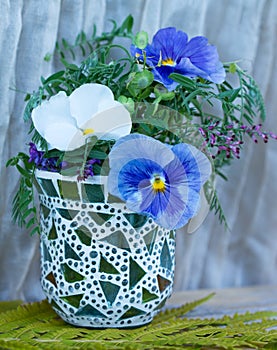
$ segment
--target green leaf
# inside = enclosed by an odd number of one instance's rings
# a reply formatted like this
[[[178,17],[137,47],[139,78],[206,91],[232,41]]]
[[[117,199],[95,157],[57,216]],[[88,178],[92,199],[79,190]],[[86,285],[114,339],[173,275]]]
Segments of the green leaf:
[[[122,95],[120,95],[118,99],[118,102],[122,103],[127,109],[130,113],[133,113],[135,109],[135,103],[133,99],[129,97],[128,98]]]
[[[102,160],[107,158],[107,153],[99,150],[92,150],[89,155],[89,158],[92,158]]]
[[[123,22],[121,26],[120,31],[122,34],[126,29],[127,33],[132,33],[133,21],[134,23],[133,17],[130,15],[129,14]]]
[[[128,84],[127,87],[129,91],[134,97],[138,95],[141,91],[141,90],[145,89],[149,86],[151,85],[154,80],[154,76],[153,75],[150,71],[146,70],[144,70],[141,72],[136,73],[131,76],[131,79]]]
[[[6,164],[6,167],[11,166],[16,166],[14,165],[18,164],[19,159],[17,158],[19,157],[14,157],[10,159],[9,159]]]
[[[53,55],[51,53],[47,53],[44,57],[44,61],[49,62],[51,61]]]
[[[50,82],[60,78],[64,75],[65,71],[63,70],[61,71],[59,71],[51,75],[45,80],[44,81],[44,85],[48,84]]]
[[[159,84],[157,84],[154,89],[154,92],[156,96],[159,100],[169,101],[173,99],[174,99],[175,95],[176,94],[172,91],[168,91],[163,85]]]
[[[137,33],[135,37],[134,42],[135,46],[139,48],[139,49],[143,49],[147,46],[148,42],[148,36],[147,32],[143,31],[141,31]]]
[[[178,73],[171,73],[169,76],[170,79],[172,79],[183,86],[189,90],[194,90],[196,87],[195,81],[189,78]]]
[[[72,71],[79,71],[79,67],[77,65],[69,63],[70,62],[66,62],[68,61],[62,58],[61,61],[67,69],[68,69]]]
[[[28,222],[26,224],[26,228],[28,229],[32,227],[36,222],[35,218],[33,217],[31,218],[30,218]]]
[[[30,175],[28,171],[20,166],[19,164],[16,164],[16,167],[18,171],[19,171],[21,175],[28,178]]]
[[[241,89],[239,88],[235,89],[233,89],[225,91],[217,95],[217,98],[222,99],[226,99],[230,102],[233,102],[238,96],[241,91]]]
[[[237,69],[237,65],[235,63],[231,63],[228,68],[228,71],[233,74],[236,73]]]

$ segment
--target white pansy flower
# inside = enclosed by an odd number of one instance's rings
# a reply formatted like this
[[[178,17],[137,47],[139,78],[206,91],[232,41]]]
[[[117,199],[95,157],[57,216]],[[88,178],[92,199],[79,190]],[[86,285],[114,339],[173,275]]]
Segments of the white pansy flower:
[[[112,91],[106,86],[100,84],[93,83],[89,84],[85,84],[78,88],[68,97],[65,92],[60,92],[56,95],[52,96],[49,100],[44,102],[33,110],[31,115],[33,122],[35,128],[39,133],[49,144],[49,149],[55,148],[62,151],[68,151],[73,150],[84,145],[88,136],[94,135],[101,139],[109,140],[110,139],[117,139],[130,133],[132,124],[129,112],[122,104],[115,100]]]

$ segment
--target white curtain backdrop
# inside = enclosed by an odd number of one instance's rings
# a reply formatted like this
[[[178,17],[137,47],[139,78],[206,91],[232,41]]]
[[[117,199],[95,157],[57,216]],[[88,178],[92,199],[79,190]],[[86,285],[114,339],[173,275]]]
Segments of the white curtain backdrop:
[[[20,298],[27,301],[43,299],[39,281],[39,256],[38,237],[29,237],[26,231],[11,223],[11,203],[17,187],[19,177],[14,168],[5,169],[5,164],[9,157],[26,147],[28,126],[24,124],[22,117],[25,93],[34,91],[39,85],[41,76],[47,76],[58,68],[58,62],[48,63],[43,60],[46,53],[53,52],[56,41],[64,38],[72,42],[81,30],[91,35],[95,23],[99,33],[110,28],[109,18],[121,23],[128,14],[133,14],[135,31],[142,29],[152,35],[161,27],[174,26],[187,32],[189,36],[204,35],[217,47],[222,61],[241,60],[241,66],[254,75],[264,94],[268,117],[263,127],[277,133],[277,0],[124,0],[0,0],[0,185],[0,300]],[[225,232],[211,212],[198,232],[187,234],[183,229],[177,233],[177,263],[175,283],[175,290],[263,284],[277,284],[277,142],[273,140],[266,145],[262,143],[254,145],[250,139],[243,152],[242,159],[234,162],[228,170],[229,182],[218,181],[219,195],[229,223],[230,231]]]

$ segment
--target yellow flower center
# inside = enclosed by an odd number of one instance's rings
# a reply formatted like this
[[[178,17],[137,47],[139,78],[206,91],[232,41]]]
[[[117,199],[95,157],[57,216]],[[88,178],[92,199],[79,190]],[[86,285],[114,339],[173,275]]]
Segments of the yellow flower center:
[[[153,190],[156,192],[164,192],[166,188],[165,179],[157,175],[156,174],[154,178],[153,178],[151,182]]]
[[[163,65],[168,66],[175,66],[176,64],[172,58],[168,58],[161,61],[162,66]]]
[[[83,130],[83,135],[88,135],[94,133],[94,129],[90,128]]]

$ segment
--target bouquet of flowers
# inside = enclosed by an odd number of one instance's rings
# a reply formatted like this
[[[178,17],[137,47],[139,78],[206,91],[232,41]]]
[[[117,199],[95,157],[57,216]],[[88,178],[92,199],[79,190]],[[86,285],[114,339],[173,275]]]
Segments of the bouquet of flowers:
[[[259,137],[266,143],[269,137],[277,138],[273,133],[263,131],[259,120],[265,120],[265,109],[263,99],[256,82],[234,62],[224,64],[220,61],[216,47],[210,44],[207,38],[200,36],[189,39],[187,34],[172,27],[159,29],[150,43],[147,33],[142,31],[134,35],[132,31],[133,18],[129,15],[120,27],[114,21],[112,31],[96,35],[96,29],[90,39],[83,32],[78,35],[75,43],[71,44],[64,40],[56,45],[55,55],[59,56],[63,69],[42,80],[38,90],[26,96],[27,103],[23,118],[30,123],[29,155],[22,152],[8,161],[8,165],[15,165],[21,175],[19,190],[15,197],[13,216],[18,223],[30,229],[32,233],[39,232],[34,194],[35,176],[36,170],[60,173],[64,176],[75,176],[77,181],[85,181],[94,176],[103,175],[108,177],[108,192],[126,203],[126,207],[134,212],[149,216],[162,227],[173,229],[183,226],[199,213],[201,205],[206,202],[219,216],[220,221],[227,224],[213,184],[215,176],[226,178],[223,169],[239,156],[246,136],[250,136],[256,143]],[[130,41],[128,46],[118,45],[117,39]],[[235,87],[229,81],[229,75],[236,76]],[[84,56],[81,62],[75,63],[80,54]],[[47,54],[44,60],[50,60],[52,56]]]

